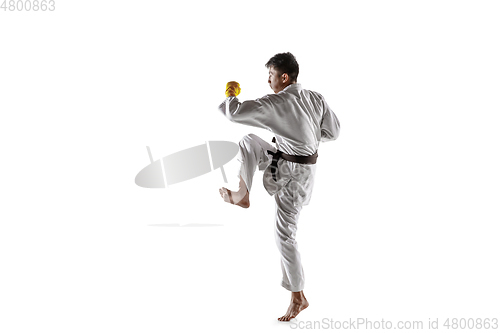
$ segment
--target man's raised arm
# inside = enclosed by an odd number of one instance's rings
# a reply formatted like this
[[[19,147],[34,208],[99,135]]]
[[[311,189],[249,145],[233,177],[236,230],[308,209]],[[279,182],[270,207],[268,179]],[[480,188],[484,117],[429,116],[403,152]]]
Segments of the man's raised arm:
[[[267,96],[259,99],[240,102],[236,96],[239,92],[235,93],[229,87],[226,91],[226,100],[219,105],[219,109],[230,121],[251,126],[267,129],[269,129],[268,125],[273,121],[274,115],[272,111],[273,107],[272,103]]]

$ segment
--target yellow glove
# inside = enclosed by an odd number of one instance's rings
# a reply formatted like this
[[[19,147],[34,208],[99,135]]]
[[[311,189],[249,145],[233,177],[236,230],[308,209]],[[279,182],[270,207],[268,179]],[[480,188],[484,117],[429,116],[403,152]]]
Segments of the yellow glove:
[[[241,90],[239,83],[235,81],[231,81],[226,84],[226,91],[225,93],[226,97],[232,96],[236,96],[240,94]]]

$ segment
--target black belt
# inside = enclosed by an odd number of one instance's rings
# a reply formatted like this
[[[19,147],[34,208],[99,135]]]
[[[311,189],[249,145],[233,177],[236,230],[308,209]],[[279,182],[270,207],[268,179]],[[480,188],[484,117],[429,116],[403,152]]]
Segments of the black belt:
[[[283,152],[278,149],[276,153],[271,150],[267,150],[267,153],[273,156],[273,159],[271,164],[271,168],[272,174],[274,181],[277,181],[276,176],[277,165],[280,158],[292,162],[302,164],[315,164],[318,156],[317,152],[312,155],[306,156],[290,155]],[[276,143],[274,136],[272,142]]]

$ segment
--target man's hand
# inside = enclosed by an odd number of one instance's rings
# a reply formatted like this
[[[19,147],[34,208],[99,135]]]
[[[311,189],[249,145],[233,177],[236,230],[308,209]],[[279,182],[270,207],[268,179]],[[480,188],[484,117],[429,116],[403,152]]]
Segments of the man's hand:
[[[226,97],[232,96],[236,96],[240,94],[241,90],[239,83],[235,81],[231,81],[226,84],[226,91],[225,93]]]

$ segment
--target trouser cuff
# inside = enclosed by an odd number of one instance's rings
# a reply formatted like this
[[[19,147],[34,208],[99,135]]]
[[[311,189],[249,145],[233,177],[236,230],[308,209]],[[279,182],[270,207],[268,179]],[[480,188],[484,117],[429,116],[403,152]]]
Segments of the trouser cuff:
[[[302,284],[296,287],[282,281],[281,284],[281,286],[288,290],[292,292],[298,292],[304,289],[304,285]]]

